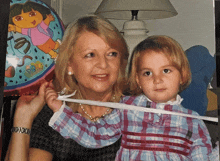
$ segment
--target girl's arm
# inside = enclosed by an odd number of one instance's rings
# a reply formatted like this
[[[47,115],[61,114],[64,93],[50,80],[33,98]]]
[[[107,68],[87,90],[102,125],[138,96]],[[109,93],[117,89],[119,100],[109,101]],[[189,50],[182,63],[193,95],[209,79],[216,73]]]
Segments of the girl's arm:
[[[209,161],[209,156],[212,150],[211,138],[207,129],[206,126],[202,120],[195,120],[198,122],[196,126],[192,127],[197,129],[195,131],[199,132],[195,135],[195,138],[193,142],[191,154],[189,159],[193,161],[204,160]]]
[[[120,138],[121,134],[121,111],[117,110],[113,110],[113,111],[110,115],[104,116],[106,117],[100,119],[95,122],[91,122],[91,121],[81,116],[81,114],[75,113],[73,113],[71,109],[67,106],[64,103],[58,112],[55,113],[51,119],[49,123],[49,127],[50,126],[55,130],[59,132],[63,137],[73,139],[81,145],[85,147],[92,148],[99,148],[110,145],[117,141]]]

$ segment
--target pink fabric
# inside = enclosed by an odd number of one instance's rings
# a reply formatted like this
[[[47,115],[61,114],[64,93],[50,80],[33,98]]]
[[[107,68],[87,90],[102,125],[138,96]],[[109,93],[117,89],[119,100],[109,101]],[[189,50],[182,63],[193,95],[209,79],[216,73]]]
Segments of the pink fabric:
[[[30,28],[31,42],[32,40],[33,45],[37,46],[40,45],[44,44],[50,37],[46,35],[45,34],[40,32],[37,27],[33,28]],[[39,25],[46,31],[44,32],[48,32],[46,30],[48,27],[44,22],[43,20]],[[23,28],[22,30],[22,34],[24,35],[28,35],[28,32],[29,28]]]

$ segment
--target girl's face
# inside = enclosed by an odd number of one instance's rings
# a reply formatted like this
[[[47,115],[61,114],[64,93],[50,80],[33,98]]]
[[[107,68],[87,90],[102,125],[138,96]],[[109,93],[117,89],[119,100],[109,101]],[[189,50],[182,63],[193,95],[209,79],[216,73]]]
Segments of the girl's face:
[[[91,32],[83,32],[77,40],[73,48],[73,55],[69,63],[68,72],[72,72],[78,82],[80,89],[84,91],[84,93],[102,94],[106,94],[112,91],[113,86],[116,82],[119,74],[121,54],[116,50],[112,48],[101,38]]]
[[[35,27],[43,21],[43,17],[41,13],[32,9],[32,11],[24,13],[22,9],[22,11],[21,14],[13,17],[12,20],[15,25],[20,28],[33,28]]]
[[[181,79],[181,75],[179,71],[174,67],[164,54],[159,52],[159,53],[153,51],[149,51],[151,52],[144,53],[140,56],[139,61],[139,65],[138,72],[136,76],[136,80],[138,84],[142,89],[144,94],[151,100],[154,102],[159,103],[164,103],[168,101],[175,101],[176,99],[176,95],[178,94],[180,85],[182,80]]]

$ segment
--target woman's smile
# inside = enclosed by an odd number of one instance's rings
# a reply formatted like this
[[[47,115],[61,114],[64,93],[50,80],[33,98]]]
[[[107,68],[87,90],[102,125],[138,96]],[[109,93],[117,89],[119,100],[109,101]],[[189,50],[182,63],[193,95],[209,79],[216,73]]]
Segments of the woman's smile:
[[[97,75],[92,75],[93,78],[99,81],[107,81],[109,78],[109,74],[95,74]]]

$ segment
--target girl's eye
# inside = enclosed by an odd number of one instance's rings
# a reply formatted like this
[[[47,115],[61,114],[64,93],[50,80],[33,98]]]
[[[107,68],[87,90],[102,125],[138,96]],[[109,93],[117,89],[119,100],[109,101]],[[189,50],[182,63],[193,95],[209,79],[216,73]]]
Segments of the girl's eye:
[[[29,17],[36,16],[36,13],[32,11],[32,12],[29,13]]]
[[[171,70],[169,69],[165,69],[164,68],[163,73],[170,73]]]
[[[95,54],[94,53],[90,53],[84,56],[87,58],[90,58],[95,56]]]
[[[152,75],[152,72],[151,71],[148,71],[144,72],[145,77],[146,76],[148,76]]]
[[[119,54],[116,52],[112,52],[108,55],[110,56],[114,56],[115,57]]]
[[[15,21],[19,21],[23,20],[23,17],[21,16],[16,16],[15,19]]]

